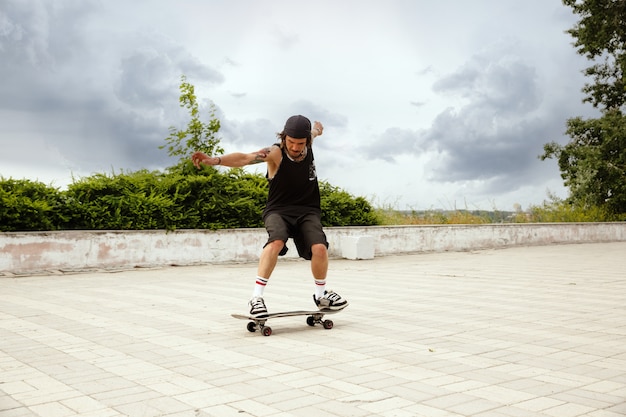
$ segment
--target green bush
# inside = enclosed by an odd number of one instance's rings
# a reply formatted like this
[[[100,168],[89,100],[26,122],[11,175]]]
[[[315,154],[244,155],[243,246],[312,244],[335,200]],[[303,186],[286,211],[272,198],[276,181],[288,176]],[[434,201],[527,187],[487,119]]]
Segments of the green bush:
[[[267,194],[267,182],[262,176],[248,173],[240,169],[234,169],[221,173],[212,167],[205,167],[195,175],[185,176],[186,199],[180,204],[192,209],[193,222],[190,218],[184,228],[203,229],[242,228],[259,227],[263,225],[261,218]]]
[[[189,161],[183,161],[166,172],[142,170],[115,174],[97,174],[76,180],[64,192],[37,182],[26,180],[1,180],[0,185],[0,231],[52,230],[90,230],[211,229],[263,227],[262,214],[266,201],[268,189],[267,181],[263,175],[246,173],[243,169],[232,169],[222,173],[213,167],[204,167],[198,171]],[[321,189],[323,214],[322,221],[325,226],[366,225],[377,224],[377,218],[371,205],[361,197],[355,198],[346,192],[322,182]]]
[[[169,181],[161,173],[142,170],[132,173],[123,173],[116,175],[96,174],[92,176],[78,180],[68,187],[67,196],[69,201],[75,202],[74,216],[68,227],[72,229],[117,229],[121,230],[138,229],[154,229],[167,228],[171,222],[171,218],[176,216],[177,209],[169,196],[162,192],[162,188]]]
[[[0,231],[19,231],[52,230],[58,229],[63,222],[64,210],[62,202],[63,198],[61,192],[55,188],[36,181],[8,179],[0,176]]]
[[[322,222],[324,226],[365,226],[376,225],[380,223],[378,216],[374,209],[368,201],[361,197],[354,197],[347,192],[322,181],[320,185],[322,216]]]
[[[261,226],[260,220],[266,187],[260,178],[235,170],[225,174],[221,174],[213,168],[204,168],[199,175],[186,175],[173,170],[169,173],[140,171],[109,176],[102,174],[97,174],[69,185],[67,195],[71,201],[79,202],[74,211],[75,215],[73,223],[68,225],[70,229],[117,229],[121,230],[168,229],[211,229]]]

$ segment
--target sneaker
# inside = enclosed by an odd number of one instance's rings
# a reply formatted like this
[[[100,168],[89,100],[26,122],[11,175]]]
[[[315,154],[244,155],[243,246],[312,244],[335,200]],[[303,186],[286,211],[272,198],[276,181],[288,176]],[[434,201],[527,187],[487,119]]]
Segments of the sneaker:
[[[344,299],[338,294],[333,291],[325,291],[324,296],[318,299],[315,298],[315,294],[313,297],[315,302],[317,306],[320,310],[341,310],[348,306],[348,302]]]
[[[251,306],[250,312],[250,316],[258,318],[265,317],[268,315],[266,306],[262,297],[253,297],[249,302],[250,308]]]

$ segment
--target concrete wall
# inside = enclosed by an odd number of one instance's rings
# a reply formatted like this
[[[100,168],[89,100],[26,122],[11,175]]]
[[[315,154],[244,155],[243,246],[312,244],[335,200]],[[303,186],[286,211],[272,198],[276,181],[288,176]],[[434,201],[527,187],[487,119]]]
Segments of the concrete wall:
[[[216,231],[195,230],[163,231],[77,231],[0,233],[0,275],[7,276],[59,271],[70,271],[216,263],[253,262],[257,260],[267,235],[263,229],[233,229]],[[343,257],[346,242],[354,242],[354,237],[367,239],[374,244],[374,256],[421,252],[444,251],[459,251],[529,245],[626,241],[626,223],[559,223],[555,224],[511,224],[354,227],[326,228],[331,257]],[[290,239],[288,258],[297,258],[295,247]]]

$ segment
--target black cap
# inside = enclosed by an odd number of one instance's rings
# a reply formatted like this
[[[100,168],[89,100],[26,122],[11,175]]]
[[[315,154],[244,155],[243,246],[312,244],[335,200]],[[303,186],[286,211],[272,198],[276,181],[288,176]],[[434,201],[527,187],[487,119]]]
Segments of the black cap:
[[[311,133],[311,123],[309,119],[304,116],[300,115],[296,115],[289,118],[285,123],[284,132],[286,135],[296,139],[308,138]]]

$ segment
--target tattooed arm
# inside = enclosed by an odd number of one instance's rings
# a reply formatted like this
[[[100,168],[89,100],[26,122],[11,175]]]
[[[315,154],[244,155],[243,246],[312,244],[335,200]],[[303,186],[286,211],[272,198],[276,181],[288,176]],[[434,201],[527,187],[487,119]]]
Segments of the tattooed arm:
[[[277,165],[276,157],[280,157],[280,151],[278,147],[273,145],[273,146],[264,148],[256,152],[248,153],[241,153],[237,152],[219,156],[211,157],[202,152],[195,152],[191,158],[195,166],[199,169],[201,164],[208,165],[220,165],[230,167],[241,167],[254,164],[266,162],[269,165]]]

